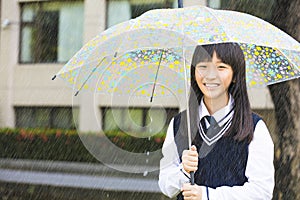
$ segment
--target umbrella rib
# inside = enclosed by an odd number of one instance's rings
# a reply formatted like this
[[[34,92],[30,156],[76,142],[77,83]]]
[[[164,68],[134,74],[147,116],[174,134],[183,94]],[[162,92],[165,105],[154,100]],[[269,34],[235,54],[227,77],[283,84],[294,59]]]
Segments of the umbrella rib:
[[[296,68],[299,72],[300,74],[300,70],[297,68],[299,68],[295,62],[290,59],[289,58],[283,51],[284,50],[282,50],[278,48],[274,48],[275,50],[282,54],[287,61],[294,66],[295,66],[295,70]]]
[[[156,72],[155,79],[153,85],[152,91],[150,99],[150,102],[154,101],[153,100],[154,93],[157,81],[159,69],[161,64],[162,58],[163,55],[165,50],[163,48],[160,56],[160,57],[158,66]]]
[[[222,25],[221,24],[219,20],[216,16],[214,12],[212,11],[210,11],[212,10],[206,7],[204,7],[210,14],[211,12],[211,15],[215,18],[218,23],[221,28],[222,26],[222,28],[224,32],[225,33],[226,33],[227,38],[228,36],[229,41],[227,42],[232,41],[233,41],[231,37],[231,35],[230,37],[227,33],[229,32],[225,30],[227,29]]]
[[[90,78],[96,70],[102,63],[106,57],[102,58],[102,59],[93,69],[89,75],[78,90],[76,91],[75,96],[79,95],[78,94],[84,86],[86,83]]]

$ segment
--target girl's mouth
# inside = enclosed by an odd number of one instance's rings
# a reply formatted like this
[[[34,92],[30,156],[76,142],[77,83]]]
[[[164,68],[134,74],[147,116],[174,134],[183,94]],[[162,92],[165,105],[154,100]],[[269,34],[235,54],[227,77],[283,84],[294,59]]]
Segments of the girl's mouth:
[[[210,88],[214,88],[219,86],[221,84],[213,83],[204,83],[205,86]]]

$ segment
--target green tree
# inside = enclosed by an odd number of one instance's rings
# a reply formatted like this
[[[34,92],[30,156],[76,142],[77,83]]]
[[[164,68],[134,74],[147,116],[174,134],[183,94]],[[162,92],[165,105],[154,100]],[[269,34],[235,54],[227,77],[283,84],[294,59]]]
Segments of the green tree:
[[[299,191],[300,187],[300,79],[293,80],[269,86],[269,90],[274,104],[275,110],[277,129],[276,135],[277,137],[277,143],[275,143],[275,156],[276,182],[274,194],[274,199],[291,200],[291,199],[300,200],[300,195]],[[241,11],[260,17],[268,21],[287,33],[297,40],[300,41],[300,0],[229,0],[222,3],[223,8]]]

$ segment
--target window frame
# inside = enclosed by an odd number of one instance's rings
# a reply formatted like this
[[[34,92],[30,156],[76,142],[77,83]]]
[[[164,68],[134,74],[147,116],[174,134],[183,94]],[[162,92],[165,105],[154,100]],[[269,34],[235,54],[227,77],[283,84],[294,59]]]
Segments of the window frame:
[[[19,0],[19,11],[20,9],[19,16],[20,22],[19,35],[19,39],[18,43],[19,47],[18,52],[18,64],[26,65],[39,64],[64,64],[68,62],[68,60],[64,61],[59,61],[57,57],[55,62],[34,62],[32,58],[31,61],[22,61],[22,57],[21,59],[22,54],[22,50],[23,34],[22,34],[24,27],[28,26],[29,24],[32,28],[34,26],[34,22],[24,22],[22,18],[23,14],[24,6],[30,4],[36,4],[38,8],[39,9],[43,10],[42,5],[44,3],[66,2],[68,3],[75,2],[82,2],[84,5],[84,0],[52,0],[54,1],[46,0],[41,1],[37,0],[30,1],[24,0]],[[57,49],[59,45],[57,43]],[[59,34],[59,29],[58,31],[58,36]],[[83,43],[83,39],[82,37],[82,41]]]
[[[49,106],[14,106],[15,120],[15,127],[18,128],[37,128],[56,129],[60,129],[75,130],[76,128],[76,121],[78,121],[78,119],[74,119],[74,117],[73,112],[74,114],[74,110],[72,109],[78,109],[78,107],[64,106],[57,106],[53,107]],[[31,127],[25,127],[21,126],[20,122],[18,120],[17,112],[22,112],[21,109],[29,109],[31,113],[32,111],[32,116],[33,120],[37,120],[36,117],[37,117],[36,114],[40,109],[50,109],[49,116],[49,126],[44,127],[35,125]],[[60,109],[67,109],[71,114],[72,115],[68,115],[68,121],[71,123],[69,127],[68,128],[64,127],[56,127],[54,123],[55,112],[59,110]],[[75,116],[76,117],[78,117],[79,116]]]
[[[178,3],[177,0],[164,0],[160,2],[163,6],[160,8],[173,8],[173,6],[171,6],[175,3],[174,2]],[[119,1],[117,0],[106,0],[106,8],[105,23],[104,23],[105,25],[105,29],[111,28],[109,26],[108,28],[109,12],[108,14],[109,6],[109,1]],[[126,0],[130,3],[130,7],[132,8],[133,2],[132,4],[132,0]],[[156,5],[159,3],[155,2],[157,3],[148,3],[151,5]],[[152,7],[152,9],[158,9],[158,7]],[[133,19],[133,16],[131,15],[131,19]],[[133,11],[131,9],[131,14],[132,14]],[[141,14],[140,15],[136,15],[138,16],[142,15]],[[143,14],[145,12],[141,13]],[[145,4],[147,4],[146,2]],[[126,21],[125,19],[124,21]],[[169,6],[171,7],[168,7]]]
[[[154,107],[148,107],[130,106],[131,107],[115,106],[110,107],[106,106],[108,107],[100,107],[102,124],[101,123],[101,127],[104,132],[105,132],[110,130],[106,130],[107,127],[105,127],[106,121],[106,112],[113,109],[121,109],[122,115],[124,115],[124,112],[129,111],[129,113],[131,109],[141,109],[142,111],[142,127],[145,127],[147,124],[147,116],[150,109],[157,109]],[[166,123],[165,123],[164,127],[167,128],[171,120],[175,115],[179,113],[179,108],[177,107],[164,107],[167,113]],[[143,132],[146,130],[143,128],[138,132]],[[170,113],[172,114],[167,114]],[[157,108],[159,108],[158,106]]]

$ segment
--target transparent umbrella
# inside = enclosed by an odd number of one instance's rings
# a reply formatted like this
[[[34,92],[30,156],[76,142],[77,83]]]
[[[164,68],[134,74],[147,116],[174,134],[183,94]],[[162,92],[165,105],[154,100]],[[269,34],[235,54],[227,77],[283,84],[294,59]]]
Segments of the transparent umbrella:
[[[229,42],[234,42],[239,44],[245,55],[247,76],[246,81],[249,87],[260,87],[300,77],[300,45],[296,40],[274,26],[256,17],[243,13],[225,10],[216,10],[202,6],[195,6],[186,8],[170,9],[159,9],[149,11],[139,17],[114,26],[100,33],[86,44],[70,60],[54,77],[58,76],[68,83],[78,92],[82,90],[89,90],[110,95],[132,95],[149,98],[151,100],[171,93],[184,94],[188,100],[189,72],[193,50],[198,45]],[[189,110],[187,106],[187,115],[189,118]],[[191,141],[189,137],[189,145],[191,145]],[[191,136],[189,129],[188,136]]]

